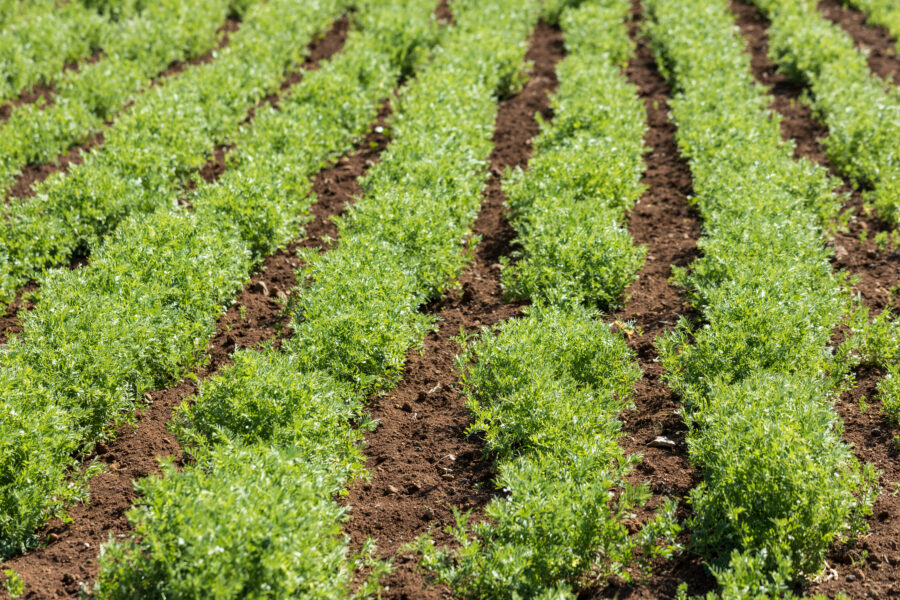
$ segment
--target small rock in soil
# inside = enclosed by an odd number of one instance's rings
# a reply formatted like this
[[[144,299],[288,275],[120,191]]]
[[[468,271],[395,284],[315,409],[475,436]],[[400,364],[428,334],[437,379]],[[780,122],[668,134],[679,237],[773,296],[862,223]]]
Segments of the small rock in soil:
[[[249,289],[251,292],[258,293],[268,296],[269,294],[269,290],[267,284],[261,280],[251,285]]]
[[[388,485],[387,488],[388,492],[392,494],[398,495],[401,491],[396,487],[392,485]]]
[[[658,448],[673,449],[677,446],[676,442],[664,436],[656,436],[648,445],[649,447]]]
[[[841,261],[845,260],[849,256],[849,252],[841,245],[837,245],[834,249],[834,255],[836,260]]]

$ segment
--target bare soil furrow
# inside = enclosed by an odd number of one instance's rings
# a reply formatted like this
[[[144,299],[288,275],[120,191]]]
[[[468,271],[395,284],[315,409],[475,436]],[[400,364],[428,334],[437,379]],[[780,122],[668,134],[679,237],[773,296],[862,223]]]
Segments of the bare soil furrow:
[[[79,597],[81,588],[96,577],[99,546],[111,537],[123,537],[131,530],[125,515],[137,495],[133,487],[134,480],[159,472],[157,459],[168,456],[180,462],[182,454],[177,441],[167,428],[174,409],[185,399],[197,393],[197,381],[210,376],[229,363],[231,354],[238,348],[252,348],[272,339],[276,344],[286,334],[289,317],[283,309],[287,294],[297,286],[296,270],[300,265],[296,253],[300,247],[321,247],[323,235],[331,231],[331,217],[341,213],[345,205],[361,192],[357,181],[377,160],[390,139],[384,132],[388,127],[389,105],[385,103],[370,131],[353,151],[316,175],[312,186],[317,199],[311,208],[312,221],[306,226],[306,236],[291,243],[284,249],[267,258],[217,323],[215,333],[206,349],[207,363],[194,374],[171,387],[146,394],[147,405],[137,413],[134,423],[121,428],[110,442],[98,445],[90,459],[104,464],[104,472],[91,479],[89,501],[72,507],[68,512],[70,522],[54,519],[38,533],[45,542],[42,546],[0,565],[0,569],[12,568],[25,580],[27,600]],[[335,27],[318,45],[331,48],[330,53],[314,53],[320,61],[342,49],[343,34]]]
[[[565,53],[560,29],[541,23],[534,30],[526,59],[534,62],[528,81],[520,93],[500,102],[493,136],[494,148],[490,157],[490,173],[480,211],[472,229],[480,237],[472,264],[460,277],[461,287],[424,309],[440,318],[438,329],[426,336],[423,353],[410,351],[401,383],[390,394],[372,399],[368,412],[380,422],[376,431],[366,436],[367,467],[372,480],[355,484],[345,502],[352,508],[345,529],[356,548],[370,537],[376,539],[379,557],[393,557],[402,545],[431,529],[438,544],[453,543],[442,529],[454,522],[452,506],[477,513],[494,497],[492,463],[483,456],[483,444],[465,433],[472,420],[458,389],[455,358],[460,348],[455,339],[461,328],[471,332],[521,314],[522,305],[503,302],[499,258],[508,254],[515,234],[507,219],[500,177],[506,167],[525,166],[531,154],[531,139],[540,131],[534,115],[552,118],[548,95],[558,86],[554,68]],[[413,555],[396,556],[395,570],[384,579],[383,599],[442,599],[450,593],[446,586],[433,587],[417,569]]]
[[[632,322],[635,332],[627,334],[629,345],[636,353],[643,375],[635,389],[635,408],[622,414],[624,433],[621,444],[630,453],[643,455],[631,477],[634,482],[647,481],[654,496],[637,517],[638,522],[646,521],[667,497],[682,500],[701,479],[688,457],[685,442],[685,425],[678,411],[682,401],[662,379],[664,373],[654,345],[656,339],[672,329],[681,316],[696,320],[700,316],[690,305],[683,290],[669,283],[673,266],[686,267],[700,255],[696,245],[701,229],[699,212],[688,201],[692,193],[692,176],[687,162],[681,157],[675,138],[676,127],[669,117],[670,90],[645,39],[641,37],[642,8],[638,0],[634,0],[630,34],[637,48],[625,71],[628,80],[637,87],[646,109],[648,130],[644,142],[651,151],[645,156],[646,168],[642,183],[648,188],[628,216],[628,228],[636,243],[649,247],[646,260],[636,282],[628,288],[626,305],[613,316],[621,328]],[[669,561],[657,561],[651,579],[640,585],[625,585],[616,580],[592,590],[592,597],[648,598],[673,598],[681,581],[689,583],[691,593],[700,593],[712,588],[713,580],[707,576],[699,558],[688,553]],[[659,435],[676,443],[675,448],[659,448],[651,445]],[[682,519],[690,514],[683,500],[678,515]],[[689,531],[680,540],[687,544]]]
[[[896,41],[884,27],[868,24],[864,13],[857,9],[846,6],[838,0],[819,0],[818,7],[823,16],[842,27],[853,39],[858,48],[867,52],[867,59],[870,69],[879,76],[889,81],[893,78],[894,84],[900,84],[900,59],[896,51]]]
[[[875,386],[883,375],[879,369],[861,368],[856,371],[857,386],[841,395],[835,406],[844,424],[844,440],[852,444],[861,462],[869,462],[882,472],[880,482],[884,489],[875,506],[873,515],[869,520],[871,532],[855,546],[837,545],[828,555],[829,568],[811,590],[833,596],[842,591],[855,598],[872,597],[879,598],[900,597],[900,577],[896,569],[900,562],[900,465],[892,437],[893,431],[875,399]],[[782,135],[795,141],[795,157],[811,160],[827,168],[841,185],[837,191],[848,194],[848,208],[853,209],[848,231],[839,231],[834,238],[834,267],[859,277],[859,282],[854,288],[863,303],[874,315],[882,311],[892,298],[891,290],[897,283],[898,256],[895,252],[877,249],[872,239],[878,231],[890,231],[890,227],[864,211],[858,190],[854,190],[834,173],[820,142],[828,133],[824,126],[815,120],[808,106],[799,100],[804,88],[789,81],[768,58],[767,22],[754,6],[742,0],[732,0],[731,7],[737,16],[736,22],[747,41],[752,60],[752,70],[758,81],[770,89],[773,96],[772,108],[782,116]],[[864,230],[869,236],[865,243],[859,239]],[[863,411],[860,399],[871,405]]]

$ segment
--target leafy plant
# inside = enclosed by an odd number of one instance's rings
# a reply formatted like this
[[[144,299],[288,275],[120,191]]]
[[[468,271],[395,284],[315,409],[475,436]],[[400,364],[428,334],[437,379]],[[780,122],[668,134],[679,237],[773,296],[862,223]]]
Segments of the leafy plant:
[[[871,73],[864,54],[854,46],[853,40],[838,25],[827,20],[818,13],[817,4],[809,0],[754,0],[770,20],[771,56],[781,69],[810,86],[809,100],[815,113],[827,125],[829,133],[824,142],[831,163],[858,186],[865,188],[864,201],[873,203],[881,218],[895,224],[900,220],[900,132],[900,122],[896,117],[900,107],[900,95],[886,82]],[[865,7],[886,20],[897,17],[896,7],[889,10],[881,0],[859,0],[854,3]]]
[[[392,144],[364,182],[366,193],[339,223],[340,243],[325,253],[307,253],[291,321],[293,335],[282,343],[283,354],[271,349],[237,352],[234,363],[204,385],[195,404],[181,409],[179,433],[196,462],[141,484],[145,495],[131,516],[140,537],[107,548],[98,589],[100,597],[130,597],[162,593],[170,597],[349,597],[353,557],[346,557],[346,541],[338,535],[343,512],[332,500],[346,479],[358,473],[360,432],[352,427],[368,395],[395,382],[409,349],[419,343],[431,324],[418,308],[449,285],[465,263],[460,250],[480,200],[499,88],[519,70],[525,50],[522,41],[538,17],[537,3],[506,2],[490,5],[474,1],[454,3],[455,26],[446,31],[433,59],[406,85],[396,105]],[[306,78],[292,95],[297,105],[271,113],[271,127],[253,128],[273,141],[265,161],[253,154],[236,158],[237,167],[282,175],[287,186],[296,176],[289,159],[304,148],[305,135],[334,137],[296,120],[299,114],[330,114],[355,95],[341,85],[336,96],[329,83],[366,81],[361,92],[374,116],[377,100],[434,40],[433,1],[396,4],[374,1],[360,3],[361,23],[386,23],[384,31],[374,28],[349,37],[343,53]],[[390,77],[371,77],[373,60],[389,66]],[[194,203],[197,214],[212,207],[201,190]],[[369,10],[404,17],[369,20]],[[233,506],[241,516],[237,523],[224,506]],[[409,52],[395,48],[397,38],[409,45]],[[271,160],[284,161],[285,169],[271,169]],[[263,196],[253,213],[265,214]],[[276,145],[286,127],[290,133]],[[245,549],[238,541],[251,540]]]
[[[770,100],[751,75],[749,59],[725,0],[648,1],[650,43],[676,93],[671,103],[680,151],[689,160],[698,207],[704,219],[703,256],[675,275],[704,317],[700,326],[682,319],[674,332],[657,341],[668,382],[684,398],[690,457],[702,471],[704,482],[691,492],[693,546],[709,560],[722,598],[759,598],[786,595],[791,587],[819,570],[830,542],[860,534],[878,489],[871,466],[861,467],[840,435],[840,422],[831,405],[850,364],[829,346],[832,333],[852,308],[845,276],[831,272],[828,249],[823,244],[824,227],[841,209],[832,182],[823,169],[805,160],[794,161],[792,143],[782,141],[778,119],[768,110]]]

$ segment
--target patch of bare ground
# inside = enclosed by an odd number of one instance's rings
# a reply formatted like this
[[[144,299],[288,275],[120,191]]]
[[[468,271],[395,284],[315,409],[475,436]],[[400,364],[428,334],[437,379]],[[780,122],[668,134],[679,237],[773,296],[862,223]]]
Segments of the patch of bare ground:
[[[230,362],[230,355],[238,348],[252,348],[272,339],[276,346],[287,332],[288,317],[282,303],[297,285],[295,271],[300,265],[295,251],[302,247],[321,247],[323,236],[335,234],[330,218],[344,211],[344,206],[361,192],[357,181],[376,161],[388,142],[389,105],[384,104],[369,132],[353,151],[316,175],[312,183],[316,201],[310,209],[313,220],[306,227],[306,236],[267,258],[217,323],[215,333],[206,349],[207,361],[195,374],[166,389],[152,391],[145,395],[146,405],[137,414],[133,424],[122,427],[109,442],[98,445],[89,460],[95,459],[104,465],[105,471],[90,480],[89,501],[72,507],[68,512],[70,523],[55,519],[47,524],[38,534],[43,544],[21,556],[5,561],[0,569],[14,569],[26,583],[26,600],[41,600],[53,598],[78,598],[83,584],[91,582],[96,577],[99,546],[111,537],[123,537],[131,531],[125,515],[137,495],[132,484],[135,480],[158,472],[158,458],[171,457],[180,462],[182,454],[176,439],[167,429],[173,410],[185,399],[197,393],[197,381],[212,375]],[[334,44],[334,38],[343,39],[340,27],[335,27],[318,44],[326,44],[334,54],[342,48],[342,44]],[[330,55],[314,52],[320,61]]]
[[[500,257],[508,255],[515,234],[507,219],[500,177],[506,167],[525,166],[531,154],[531,139],[540,131],[534,115],[552,118],[548,95],[556,88],[555,64],[565,55],[560,29],[541,23],[534,29],[526,59],[534,62],[529,79],[520,93],[500,102],[493,135],[494,148],[490,158],[490,173],[480,211],[472,229],[480,238],[472,264],[460,277],[461,287],[424,309],[440,319],[438,329],[426,336],[423,353],[409,352],[402,381],[390,394],[372,399],[368,412],[380,422],[377,430],[367,435],[365,450],[371,481],[355,483],[345,501],[352,509],[345,530],[357,548],[369,537],[376,539],[380,558],[393,558],[401,546],[431,529],[439,544],[452,544],[452,539],[443,532],[444,527],[454,523],[452,507],[473,511],[476,519],[494,495],[492,462],[483,456],[483,444],[465,433],[472,420],[458,389],[455,358],[460,349],[455,339],[461,328],[471,332],[521,314],[522,305],[503,301],[499,264]],[[433,586],[416,567],[415,556],[397,555],[394,570],[383,581],[382,599],[442,599],[451,592],[444,586]]]
[[[900,597],[900,506],[900,462],[892,440],[895,429],[887,421],[875,396],[875,387],[883,374],[879,369],[861,368],[855,373],[858,385],[838,398],[836,408],[844,424],[843,439],[853,445],[857,457],[863,462],[869,462],[882,472],[880,483],[884,489],[875,506],[873,516],[869,519],[870,533],[853,546],[836,546],[828,555],[829,568],[821,582],[812,586],[810,593],[823,593],[831,597],[842,591],[854,598],[881,598]],[[808,106],[799,101],[803,88],[789,81],[768,58],[767,22],[755,7],[743,0],[732,0],[731,7],[737,17],[736,21],[748,44],[754,74],[760,83],[770,88],[773,96],[772,108],[782,116],[782,135],[795,141],[795,157],[808,159],[829,169],[840,185],[837,191],[849,194],[848,207],[853,211],[848,231],[837,233],[833,242],[835,253],[833,263],[835,268],[845,270],[858,277],[860,282],[853,287],[864,304],[875,315],[885,308],[891,298],[890,290],[897,284],[898,254],[891,251],[878,249],[872,240],[876,232],[891,230],[887,224],[868,214],[863,208],[859,193],[836,175],[828,161],[820,141],[828,135],[824,126],[815,121]],[[862,397],[870,406],[864,411],[860,409]],[[860,241],[860,235],[865,230],[869,236],[865,242]]]

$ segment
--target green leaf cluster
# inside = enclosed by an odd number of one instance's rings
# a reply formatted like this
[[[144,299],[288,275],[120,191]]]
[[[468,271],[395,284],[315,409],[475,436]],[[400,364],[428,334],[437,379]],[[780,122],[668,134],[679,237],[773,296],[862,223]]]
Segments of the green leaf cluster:
[[[861,516],[871,510],[873,486],[871,470],[861,468],[841,438],[841,425],[831,403],[845,371],[829,346],[831,335],[851,306],[843,275],[831,272],[828,249],[823,245],[823,228],[840,207],[825,171],[805,160],[794,161],[792,143],[782,141],[778,118],[767,109],[770,101],[751,75],[748,57],[725,0],[648,0],[650,42],[676,92],[671,105],[680,149],[690,164],[697,204],[704,219],[703,256],[675,277],[689,292],[706,323],[696,327],[683,319],[675,332],[658,342],[669,384],[684,397],[690,455],[705,479],[692,493],[694,545],[709,560],[727,598],[736,580],[746,584],[745,597],[779,595],[821,568],[827,548],[834,540],[857,533]]]
[[[497,488],[505,493],[486,507],[487,520],[469,526],[464,515],[452,531],[460,545],[456,550],[437,549],[428,537],[418,543],[425,564],[467,598],[571,598],[582,578],[616,575],[631,581],[637,565],[644,575],[652,558],[674,552],[674,504],[667,503],[653,520],[634,535],[625,523],[650,496],[646,487],[625,481],[637,457],[627,456],[618,443],[622,433],[618,413],[629,407],[632,390],[641,373],[623,338],[601,321],[595,307],[614,307],[643,262],[644,248],[636,248],[623,224],[626,213],[642,193],[645,114],[634,87],[626,82],[621,70],[633,49],[624,22],[631,5],[625,0],[604,0],[567,8],[559,18],[569,55],[558,65],[559,90],[553,98],[554,122],[543,123],[528,170],[514,173],[505,181],[520,250],[504,272],[503,279],[512,295],[536,302],[524,318],[504,322],[468,343],[460,359],[461,381],[475,419],[471,432],[481,435],[498,465]]]
[[[639,456],[627,456],[618,443],[622,428],[617,414],[629,407],[633,385],[642,377],[630,348],[592,310],[582,307],[548,307],[536,304],[524,318],[507,321],[479,335],[460,359],[466,370],[461,380],[476,420],[471,429],[484,436],[488,450],[497,455],[499,473],[495,485],[505,494],[487,506],[488,520],[469,526],[463,518],[453,532],[461,546],[454,551],[438,550],[427,539],[422,545],[424,562],[466,598],[537,598],[550,594],[573,599],[572,590],[588,572],[597,577],[619,575],[630,581],[635,563],[647,567],[651,558],[672,552],[671,539],[677,531],[672,503],[637,535],[632,535],[625,523],[650,496],[645,484],[632,484],[624,480]]]
[[[339,223],[340,243],[325,254],[307,253],[297,302],[292,308],[292,336],[282,342],[281,350],[238,351],[234,364],[204,384],[194,404],[181,409],[179,432],[196,461],[181,473],[170,471],[141,488],[146,493],[132,517],[140,537],[110,548],[105,556],[99,583],[100,597],[349,597],[350,565],[345,561],[346,541],[338,533],[342,511],[331,503],[338,485],[359,471],[359,433],[353,426],[368,395],[395,382],[409,348],[420,342],[431,322],[417,310],[451,283],[465,262],[460,250],[480,201],[498,92],[518,77],[526,47],[524,41],[538,14],[537,3],[503,2],[487,6],[473,0],[454,3],[455,26],[448,29],[428,66],[404,88],[396,102],[392,144],[364,182],[366,193]],[[433,33],[432,2],[404,3],[404,19],[370,19],[386,25],[384,40],[373,34],[373,44],[354,46],[349,39],[343,55],[349,64],[377,56],[403,60],[395,75],[409,70],[426,49]],[[243,522],[238,524],[220,502],[235,495],[222,487],[259,489],[258,498],[281,497],[279,491],[261,489],[265,484],[303,489],[285,510],[303,507],[310,513],[302,529],[289,519],[275,521],[269,509],[249,494],[234,501]],[[258,483],[247,470],[229,474],[233,460],[278,472],[288,470],[292,483],[274,479]],[[256,572],[274,573],[279,568],[286,586],[260,589]],[[360,9],[365,23],[367,10],[397,11],[397,6],[379,1]],[[272,541],[241,547],[237,539]],[[154,507],[173,504],[177,509],[163,514]],[[408,45],[402,50],[394,47],[398,38]],[[227,548],[211,557],[209,548]],[[327,559],[314,560],[327,550]]]
[[[150,215],[129,217],[116,232],[96,248],[91,263],[83,269],[52,271],[41,280],[41,301],[24,319],[24,333],[0,353],[0,400],[2,443],[0,447],[0,552],[11,555],[31,543],[33,529],[81,493],[78,483],[66,477],[79,455],[110,429],[110,420],[127,417],[147,389],[166,385],[199,363],[217,317],[262,257],[296,235],[301,213],[312,203],[310,178],[328,161],[349,150],[376,115],[379,99],[388,94],[404,65],[391,65],[385,52],[378,53],[377,39],[353,30],[348,37],[348,47],[358,49],[340,55],[307,76],[281,99],[279,109],[260,109],[251,126],[238,135],[230,169],[214,184],[200,184],[190,197],[194,211],[162,208]],[[426,46],[434,37],[434,28],[426,15],[423,24],[408,29],[409,38]],[[273,10],[297,11],[297,4],[268,2]]]
[[[823,140],[830,162],[856,185],[869,189],[863,196],[875,205],[880,217],[894,224],[900,222],[900,90],[871,73],[864,54],[854,46],[853,39],[838,26],[818,14],[817,4],[809,0],[754,0],[770,20],[770,53],[781,69],[809,85],[811,93],[810,104],[828,127],[829,136]]]
[[[268,94],[277,90],[287,69],[294,67],[307,51],[307,46],[317,32],[321,31],[346,7],[346,0],[320,0],[304,3],[301,11],[289,0],[278,0],[252,6],[228,45],[214,61],[190,69],[141,95],[124,115],[106,131],[103,147],[88,154],[84,162],[65,173],[55,174],[37,186],[37,197],[14,200],[2,208],[3,224],[0,228],[0,297],[10,298],[23,283],[40,275],[47,268],[69,263],[73,257],[81,256],[131,214],[145,214],[174,205],[187,178],[202,166],[217,144],[230,142],[250,107]]]
[[[62,4],[51,2],[20,3],[13,0],[8,0],[0,6],[0,21],[3,25],[0,40],[0,102],[11,99],[36,84],[48,85],[58,80],[65,65],[86,58],[93,52],[101,48],[104,36],[112,25],[108,19],[77,0]]]
[[[78,71],[68,71],[59,78],[53,104],[33,103],[14,108],[8,121],[0,131],[0,187],[8,187],[26,164],[37,164],[50,161],[74,144],[84,142],[95,133],[157,75],[171,63],[197,57],[213,47],[218,38],[217,29],[224,20],[229,8],[229,0],[162,0],[148,4],[130,18],[111,25],[103,38],[104,56],[95,63],[83,65]]]
[[[511,221],[517,233],[516,248],[502,275],[506,293],[513,298],[546,301],[554,304],[581,303],[607,310],[620,305],[625,288],[635,280],[647,250],[634,246],[625,224],[625,215],[642,193],[644,113],[634,87],[619,74],[633,49],[621,18],[626,3],[611,1],[585,4],[580,10],[565,11],[563,19],[568,55],[557,67],[560,89],[553,99],[554,121],[543,124],[527,171],[517,170],[503,185],[513,213]]]

